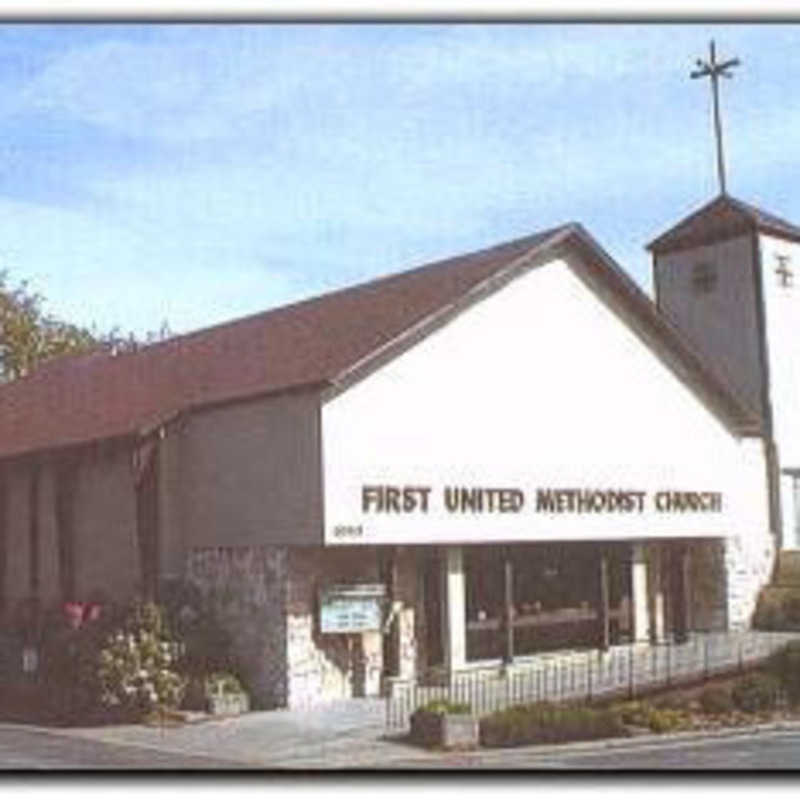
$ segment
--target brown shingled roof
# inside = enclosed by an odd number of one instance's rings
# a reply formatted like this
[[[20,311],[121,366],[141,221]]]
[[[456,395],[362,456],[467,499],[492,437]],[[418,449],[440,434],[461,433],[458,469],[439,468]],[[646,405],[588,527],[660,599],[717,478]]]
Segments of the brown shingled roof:
[[[304,387],[344,387],[356,371],[414,342],[411,333],[422,335],[451,314],[486,295],[498,281],[512,279],[531,259],[545,260],[571,253],[622,303],[628,320],[659,345],[660,356],[669,353],[668,362],[733,430],[744,435],[759,434],[759,419],[706,365],[635,284],[580,225],[570,224],[471,254],[460,256],[144,347],[137,352],[118,355],[100,354],[54,360],[25,378],[0,387],[0,458],[146,432],[184,410]]]
[[[25,378],[0,387],[0,457],[132,434],[158,423],[184,409],[328,382],[427,317],[526,254],[548,244],[563,228],[557,228],[495,247],[390,276],[144,347],[137,352],[118,355],[101,354],[54,360]]]
[[[756,230],[794,241],[800,241],[800,228],[787,221],[730,196],[724,193],[692,213],[647,245],[647,249],[656,253],[668,252],[735,237]]]

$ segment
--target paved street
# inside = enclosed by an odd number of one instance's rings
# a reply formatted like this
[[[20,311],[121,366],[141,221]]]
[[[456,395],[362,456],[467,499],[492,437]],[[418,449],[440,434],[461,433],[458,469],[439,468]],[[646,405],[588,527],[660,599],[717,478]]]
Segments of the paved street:
[[[2,724],[0,728],[0,769],[19,770],[85,769],[96,770],[131,769],[169,769],[192,770],[234,768],[240,766],[218,759],[167,752],[88,739],[37,729],[28,729],[24,726]]]
[[[427,751],[399,741],[382,739],[375,706],[365,705],[337,715],[312,713],[268,712],[162,730],[140,726],[116,726],[88,729],[48,729],[12,724],[0,724],[0,769],[199,769],[360,770],[402,769],[635,770],[649,769],[782,770],[800,769],[800,726],[757,731],[730,732],[714,736],[648,736],[634,740],[449,753]]]
[[[791,770],[800,769],[800,728],[795,730],[734,734],[719,737],[683,739],[666,737],[656,741],[615,743],[613,748],[601,743],[539,748],[521,748],[458,754],[443,754],[435,758],[428,757],[398,760],[391,765],[395,768],[424,769],[464,769],[597,770],[610,771],[637,770]]]
[[[720,739],[669,744],[632,746],[623,750],[575,754],[564,757],[542,760],[542,766],[576,769],[606,770],[649,769],[712,769],[725,770],[748,769],[760,770],[783,769],[800,769],[800,731],[738,736]]]

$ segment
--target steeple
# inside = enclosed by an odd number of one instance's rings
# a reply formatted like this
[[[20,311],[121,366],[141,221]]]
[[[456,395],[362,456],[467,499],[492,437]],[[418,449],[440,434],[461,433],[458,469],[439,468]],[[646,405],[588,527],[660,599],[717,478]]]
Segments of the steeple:
[[[739,58],[734,58],[718,63],[716,59],[715,44],[712,39],[709,49],[710,56],[707,62],[697,58],[698,69],[689,74],[692,79],[709,77],[712,93],[714,125],[717,161],[717,168],[721,195],[727,194],[723,144],[722,127],[720,111],[719,92],[719,77],[732,78],[732,68],[740,65]]]

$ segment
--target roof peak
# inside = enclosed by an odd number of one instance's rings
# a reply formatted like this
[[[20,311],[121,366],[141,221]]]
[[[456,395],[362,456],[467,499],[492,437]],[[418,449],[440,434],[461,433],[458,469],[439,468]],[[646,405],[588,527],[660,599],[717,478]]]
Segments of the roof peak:
[[[722,192],[698,209],[692,212],[655,239],[645,246],[651,252],[664,252],[692,247],[734,237],[753,230],[759,231],[800,242],[800,227],[780,217],[732,196],[726,192]]]

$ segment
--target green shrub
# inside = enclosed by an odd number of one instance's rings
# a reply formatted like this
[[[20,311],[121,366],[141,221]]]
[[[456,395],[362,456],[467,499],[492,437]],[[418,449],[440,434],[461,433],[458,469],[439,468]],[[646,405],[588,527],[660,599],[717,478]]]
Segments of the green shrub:
[[[99,653],[97,673],[100,683],[102,704],[107,708],[114,708],[138,715],[146,713],[156,708],[175,708],[180,704],[186,685],[185,679],[175,667],[180,651],[179,643],[173,639],[165,622],[163,611],[155,604],[136,604],[130,611],[123,625],[109,635]]]
[[[758,630],[781,631],[800,631],[800,588],[794,587],[765,587],[759,596],[753,619],[753,627]]]
[[[693,703],[690,695],[679,692],[673,692],[668,694],[658,696],[651,699],[650,702],[653,707],[657,709],[670,709],[675,710],[688,711]]]
[[[443,699],[436,699],[428,702],[417,709],[421,711],[426,711],[434,713],[451,714],[467,714],[471,712],[471,706],[467,703],[459,703],[453,702]]]
[[[621,721],[625,724],[640,727],[649,727],[648,720],[651,708],[647,703],[640,701],[629,701],[616,706],[612,706],[611,710],[618,714]]]
[[[242,694],[244,691],[240,682],[236,676],[229,672],[218,672],[208,676],[205,682],[206,694]]]
[[[699,697],[699,703],[703,712],[707,714],[724,714],[729,713],[733,710],[734,702],[729,691],[721,687],[710,687],[703,690]]]
[[[776,707],[781,687],[780,681],[773,675],[761,673],[754,673],[738,680],[734,685],[732,691],[732,699],[738,709],[747,712],[769,711]]]
[[[676,709],[651,709],[648,715],[648,726],[654,733],[665,733],[681,729],[687,725],[689,721],[688,715],[684,712]]]
[[[794,641],[788,643],[768,659],[766,666],[767,672],[778,679],[790,705],[795,706],[800,705],[800,641]]]
[[[61,718],[76,721],[101,710],[103,689],[98,672],[98,658],[107,636],[120,622],[120,616],[112,606],[105,605],[86,619],[70,620],[67,614],[53,614],[44,631],[41,654],[40,676],[52,701],[53,709]],[[71,603],[64,606],[76,606]]]
[[[514,707],[488,715],[480,720],[480,743],[487,747],[506,747],[526,744],[553,743],[604,738],[627,735],[627,731],[622,723],[618,714],[612,710],[573,706],[558,706],[547,703],[538,703],[530,705]]]

